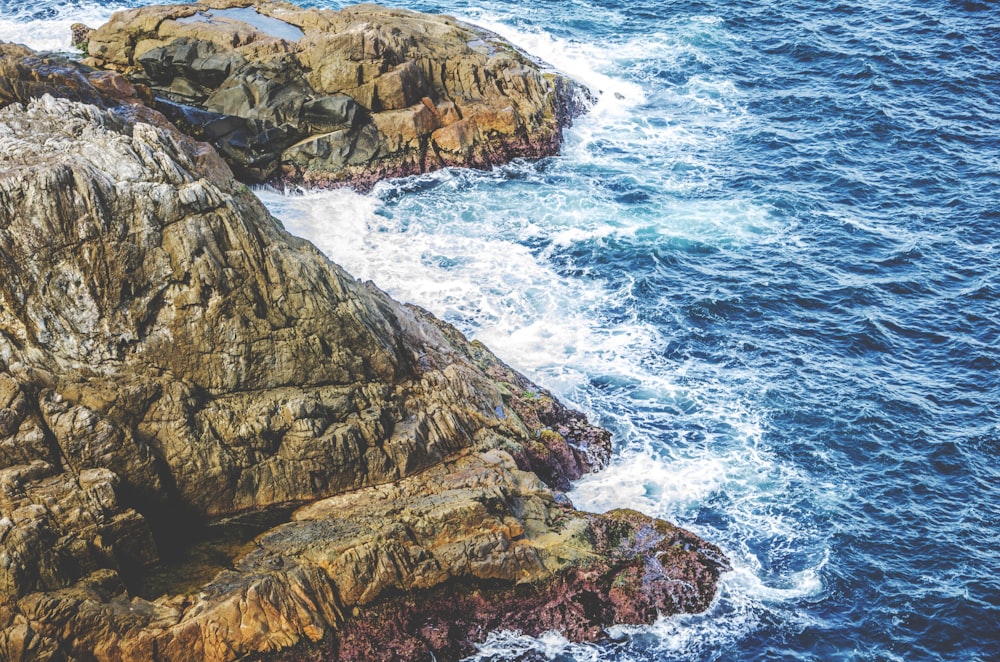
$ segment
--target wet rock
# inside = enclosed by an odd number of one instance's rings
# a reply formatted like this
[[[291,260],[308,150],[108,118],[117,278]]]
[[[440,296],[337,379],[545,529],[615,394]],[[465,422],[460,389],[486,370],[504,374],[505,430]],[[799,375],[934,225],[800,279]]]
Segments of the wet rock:
[[[186,115],[175,104],[211,112],[237,129],[227,132],[212,130],[197,120],[185,122],[183,130],[213,142],[243,179],[315,185],[350,183],[363,188],[384,177],[413,174],[448,166],[490,167],[520,157],[539,157],[557,153],[563,127],[583,108],[586,91],[563,76],[550,71],[490,33],[447,17],[365,5],[335,11],[298,8],[281,2],[234,0],[147,7],[121,12],[91,34],[88,48],[93,64],[123,72],[133,80],[149,85],[162,100],[160,109],[176,120]]]
[[[606,637],[602,623],[648,623],[663,615],[706,609],[714,594],[715,577],[729,566],[709,560],[716,548],[699,548],[703,543],[686,531],[631,511],[616,511],[603,516],[564,514],[566,538],[548,551],[559,554],[575,547],[581,557],[568,561],[566,570],[553,581],[523,582],[513,585],[477,580],[461,581],[461,590],[442,587],[375,603],[359,618],[349,620],[327,645],[307,648],[318,659],[381,661],[400,659],[398,651],[405,651],[406,659],[460,659],[475,652],[474,643],[482,641],[489,632],[509,630],[537,636],[555,630],[578,642]]]

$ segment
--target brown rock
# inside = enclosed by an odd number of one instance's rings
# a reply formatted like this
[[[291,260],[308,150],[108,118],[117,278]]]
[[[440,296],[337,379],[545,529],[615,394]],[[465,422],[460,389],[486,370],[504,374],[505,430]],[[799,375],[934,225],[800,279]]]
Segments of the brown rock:
[[[542,157],[558,152],[562,129],[579,110],[585,91],[563,77],[545,70],[496,36],[451,18],[365,5],[334,11],[298,8],[278,2],[235,0],[184,5],[154,6],[119,13],[91,34],[89,51],[96,61],[148,85],[165,100],[158,106],[185,130],[214,143],[241,177],[254,181],[278,181],[323,185],[346,183],[365,188],[379,178],[412,174],[451,165],[487,167],[518,157]],[[357,108],[322,118],[325,107],[312,102],[325,97],[350,98]],[[418,104],[426,104],[432,116],[420,112]],[[199,114],[182,106],[211,112]]]
[[[5,47],[0,61],[0,259],[0,613],[0,653],[10,659],[221,660],[291,651],[360,660],[377,648],[372,632],[388,632],[381,646],[416,659],[430,650],[451,657],[485,635],[485,627],[559,628],[574,638],[599,638],[606,623],[648,621],[658,614],[704,609],[726,562],[717,549],[672,526],[632,513],[592,516],[572,510],[552,491],[609,458],[610,436],[425,310],[399,304],[373,286],[353,279],[306,242],[288,235],[208,147],[185,136],[134,97],[119,98],[130,89],[81,66]],[[439,121],[438,105],[419,101],[388,116],[401,141],[424,122]],[[77,92],[95,106],[62,99]]]

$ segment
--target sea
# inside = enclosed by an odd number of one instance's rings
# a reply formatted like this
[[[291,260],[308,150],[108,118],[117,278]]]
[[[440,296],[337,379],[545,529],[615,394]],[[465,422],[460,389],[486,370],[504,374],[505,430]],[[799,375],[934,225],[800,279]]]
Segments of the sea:
[[[472,660],[638,661],[683,660],[1000,660],[1000,3],[953,0],[475,0],[386,0],[387,4],[458,17],[489,29],[589,87],[597,103],[567,131],[561,156],[478,171],[456,169],[380,183],[371,193],[257,190],[258,195],[291,232],[309,239],[358,278],[372,280],[397,298],[427,307],[613,432],[615,448],[610,467],[576,482],[570,496],[578,508],[595,511],[627,507],[673,521],[722,546],[733,563],[712,606],[703,614],[661,619],[646,627],[612,627],[607,642],[574,644],[554,633],[532,638],[515,631],[492,632]],[[69,50],[69,24],[79,21],[95,26],[136,0],[0,0],[0,38],[47,50]],[[302,3],[339,9],[340,0]]]

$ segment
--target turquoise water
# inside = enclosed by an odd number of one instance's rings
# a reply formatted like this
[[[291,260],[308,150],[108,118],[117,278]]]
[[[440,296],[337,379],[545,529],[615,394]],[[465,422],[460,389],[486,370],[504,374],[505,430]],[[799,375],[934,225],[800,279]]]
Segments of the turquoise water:
[[[480,660],[991,660],[1000,657],[1000,271],[1000,7],[995,3],[929,1],[820,3],[535,1],[460,3],[452,1],[391,4],[456,15],[494,30],[600,92],[596,107],[567,132],[563,156],[481,172],[457,170],[381,184],[368,196],[343,191],[287,196],[264,190],[259,194],[292,231],[307,237],[358,277],[373,280],[398,298],[423,305],[494,348],[505,359],[615,432],[616,454],[610,469],[579,481],[571,495],[578,507],[594,510],[628,506],[671,519],[722,545],[735,565],[706,614],[613,630],[613,642],[572,646],[556,635],[534,638],[495,632],[481,649]],[[64,48],[74,20],[99,24],[112,5],[42,3],[0,3],[0,36],[44,48]]]

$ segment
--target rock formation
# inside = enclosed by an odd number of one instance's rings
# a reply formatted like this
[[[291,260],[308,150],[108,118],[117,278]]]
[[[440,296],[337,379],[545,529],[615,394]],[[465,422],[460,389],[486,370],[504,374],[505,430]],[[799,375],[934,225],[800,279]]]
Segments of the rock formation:
[[[115,14],[108,23],[89,34],[88,51],[92,65],[119,70],[136,82],[148,84],[160,100],[157,106],[187,132],[213,143],[243,180],[292,182],[318,186],[347,181],[363,188],[382,178],[420,173],[447,166],[489,167],[519,157],[539,157],[557,153],[563,128],[580,105],[584,91],[563,76],[550,72],[492,34],[449,18],[362,4],[339,11],[306,9],[267,0],[204,0],[198,4],[144,7]]]
[[[512,627],[531,633],[556,628],[580,640],[600,637],[603,624],[648,622],[658,615],[703,610],[727,561],[716,548],[673,526],[629,511],[594,516],[574,510],[557,490],[609,459],[610,437],[451,327],[352,278],[307,242],[287,234],[209,145],[187,137],[141,100],[142,93],[121,76],[0,43],[0,584],[0,658],[8,660],[230,660],[247,656],[353,660],[458,658],[491,628]]]

